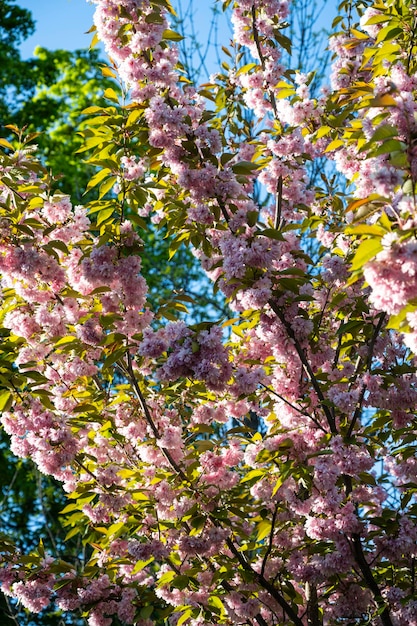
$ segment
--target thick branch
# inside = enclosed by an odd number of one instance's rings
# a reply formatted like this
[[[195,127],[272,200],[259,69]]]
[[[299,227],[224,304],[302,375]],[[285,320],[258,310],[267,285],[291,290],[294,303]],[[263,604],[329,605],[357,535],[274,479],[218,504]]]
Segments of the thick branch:
[[[370,567],[366,559],[362,546],[360,537],[358,534],[354,534],[352,538],[353,554],[363,576],[368,586],[374,597],[376,603],[379,609],[382,609],[380,616],[383,626],[393,626],[388,607],[383,600],[378,585],[375,580]]]
[[[322,620],[320,616],[319,609],[317,590],[316,586],[311,584],[307,582],[305,588],[307,604],[307,622],[308,626],[322,626]]]

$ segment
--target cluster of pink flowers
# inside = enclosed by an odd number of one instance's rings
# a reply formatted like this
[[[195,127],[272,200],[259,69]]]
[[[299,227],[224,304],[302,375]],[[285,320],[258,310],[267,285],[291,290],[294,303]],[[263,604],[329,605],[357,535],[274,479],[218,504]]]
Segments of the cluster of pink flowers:
[[[150,312],[139,250],[141,242],[130,223],[121,219],[101,228],[91,222],[84,207],[73,207],[68,197],[42,195],[42,202],[23,210],[17,225],[31,219],[23,232],[1,222],[0,266],[6,311],[3,322],[16,347],[16,372],[25,381],[0,418],[16,455],[32,457],[40,470],[62,481],[82,524],[94,530],[93,554],[84,573],[49,559],[42,562],[12,559],[0,572],[2,589],[33,612],[43,611],[52,596],[62,610],[86,610],[89,626],[110,626],[114,621],[151,626],[160,619],[159,608],[170,611],[169,623],[202,626],[215,622],[304,625],[313,606],[329,626],[369,617],[377,626],[416,622],[416,606],[410,599],[417,532],[412,510],[389,499],[390,488],[413,499],[417,462],[402,446],[415,437],[411,418],[417,407],[417,379],[407,345],[416,350],[417,313],[407,311],[411,340],[386,330],[383,313],[394,316],[416,300],[416,247],[409,235],[417,225],[413,200],[400,185],[416,172],[416,80],[400,61],[372,83],[373,97],[393,93],[389,112],[372,106],[352,117],[364,149],[350,143],[329,151],[337,168],[354,187],[356,199],[376,195],[379,203],[368,223],[383,217],[403,233],[383,238],[384,249],[364,266],[364,284],[350,284],[348,259],[354,250],[354,237],[340,235],[340,206],[327,187],[317,192],[309,182],[307,162],[325,156],[331,137],[314,138],[332,102],[310,97],[309,77],[296,73],[288,98],[279,97],[284,69],[275,37],[288,13],[286,0],[243,0],[232,7],[236,43],[246,46],[256,61],[248,70],[225,77],[227,88],[262,121],[262,131],[236,141],[192,87],[181,88],[176,67],[177,51],[166,39],[168,5],[161,0],[96,0],[95,28],[131,92],[133,110],[137,107],[141,141],[140,158],[127,145],[117,175],[133,189],[142,182],[151,160],[157,186],[139,212],[144,219],[167,222],[170,229],[196,246],[195,256],[237,312],[230,333],[218,323],[191,327],[181,320],[164,323],[161,312]],[[336,58],[331,81],[334,90],[354,89],[355,81],[370,81],[370,69],[363,70],[364,39],[354,46],[342,34],[331,39]],[[379,150],[384,142],[371,139],[385,125],[406,152],[406,168]],[[400,570],[401,587],[382,579],[388,562]],[[263,207],[256,201],[255,180],[275,199]],[[301,231],[316,235],[317,247],[309,254]],[[365,22],[376,13],[368,9],[362,21],[371,38],[381,30]],[[378,224],[365,223],[364,233],[380,232]],[[391,476],[376,473],[379,462]]]
[[[132,90],[132,96],[137,101],[146,100],[157,94],[158,88],[165,88],[173,86],[177,80],[173,69],[177,60],[176,50],[163,44],[163,34],[168,25],[165,9],[158,5],[158,19],[151,18],[155,10],[153,4],[150,0],[145,0],[139,3],[126,0],[119,2],[112,0],[93,0],[97,5],[94,17],[94,22],[100,40],[104,43],[106,51],[109,55],[118,65],[119,75]],[[152,49],[153,63],[149,59],[149,53]]]
[[[375,307],[390,314],[397,314],[411,300],[416,298],[417,294],[417,245],[411,241],[403,244],[398,244],[379,253],[373,261],[367,264],[364,270],[364,275],[366,280],[372,288],[371,299]]]

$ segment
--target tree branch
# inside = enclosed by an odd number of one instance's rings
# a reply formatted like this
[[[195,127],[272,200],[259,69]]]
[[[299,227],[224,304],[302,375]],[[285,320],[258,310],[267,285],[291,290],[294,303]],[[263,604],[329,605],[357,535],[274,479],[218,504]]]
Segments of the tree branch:
[[[307,618],[307,626],[322,626],[322,620],[320,616],[319,609],[317,590],[316,586],[307,582],[305,588],[306,597],[307,603],[307,610],[306,614]]]
[[[326,431],[320,423],[311,415],[306,411],[302,410],[293,404],[280,394],[271,388],[264,384],[260,382],[260,386],[277,397],[288,406],[297,412],[301,415],[308,418],[312,420],[315,425],[321,430],[326,433]]]
[[[366,371],[370,371],[375,345],[377,338],[386,319],[386,313],[381,314],[381,315],[377,325],[374,330],[372,337],[369,344],[366,365]],[[361,412],[366,390],[366,385],[362,384],[358,400],[347,434],[347,439],[349,439],[352,434],[357,421],[359,419]]]
[[[293,622],[295,626],[304,626],[302,621],[298,616],[296,612],[274,586],[273,584],[266,580],[262,574],[258,574],[250,565],[246,560],[243,555],[236,547],[231,539],[226,540],[227,545],[244,570],[250,572],[258,582],[275,600],[281,607],[285,613]]]
[[[293,342],[306,374],[310,381],[319,399],[330,429],[333,434],[337,434],[335,419],[333,413],[327,405],[324,395],[301,345],[295,335],[294,331],[281,310],[277,305],[276,302],[271,299],[268,303],[283,325],[288,335]]]
[[[283,178],[281,174],[278,179],[277,185],[276,196],[276,204],[274,222],[274,230],[278,230],[281,222],[283,191]]]
[[[161,438],[157,428],[147,405],[144,397],[136,379],[136,377],[133,371],[131,356],[128,351],[127,356],[128,364],[126,368],[121,368],[125,375],[127,375],[132,385],[145,417],[154,435],[157,440]],[[162,453],[174,471],[180,476],[182,480],[188,483],[189,480],[181,468],[176,462],[166,448],[160,447]]]
[[[370,567],[366,559],[359,534],[354,533],[352,537],[351,542],[355,559],[359,567],[364,579],[373,595],[376,603],[379,609],[382,609],[380,616],[383,626],[393,626],[388,607],[383,600],[379,587],[375,580]]]
[[[252,15],[252,25],[254,40],[260,61],[261,65],[262,71],[265,71],[265,58],[262,51],[261,47],[261,43],[259,37],[259,33],[256,24],[256,13],[255,4],[253,4],[251,13]],[[275,96],[270,88],[267,88],[270,103],[274,113],[275,117],[278,118],[278,114]]]

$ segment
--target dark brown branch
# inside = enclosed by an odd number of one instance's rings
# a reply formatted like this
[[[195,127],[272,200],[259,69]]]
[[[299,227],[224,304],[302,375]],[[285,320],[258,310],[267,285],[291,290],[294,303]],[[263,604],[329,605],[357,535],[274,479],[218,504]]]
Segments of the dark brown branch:
[[[264,619],[260,613],[256,614],[254,619],[258,622],[259,626],[268,626],[267,622]],[[228,581],[224,580],[219,584],[229,593],[235,591]],[[242,601],[246,601],[246,597],[241,596]],[[248,619],[248,623],[252,623],[249,621]]]
[[[252,15],[252,25],[254,40],[260,61],[262,70],[265,71],[265,58],[262,51],[261,44],[259,37],[259,33],[256,24],[256,12],[255,5],[253,5],[251,13]],[[267,89],[270,103],[274,112],[275,117],[278,118],[278,114],[275,96],[270,88]]]
[[[283,191],[283,178],[281,174],[278,179],[277,185],[276,196],[276,204],[274,222],[274,227],[277,231],[281,222],[282,207]]]
[[[57,555],[57,547],[56,543],[55,538],[50,527],[49,522],[50,513],[48,511],[45,506],[44,499],[44,492],[42,484],[42,479],[41,474],[39,470],[37,470],[37,487],[39,500],[42,513],[44,520],[44,526],[54,551]]]
[[[227,539],[226,542],[229,548],[244,569],[252,573],[262,587],[268,591],[294,623],[294,626],[303,626],[302,622],[298,617],[296,613],[281,595],[275,587],[264,578],[263,573],[260,575],[255,572],[243,556],[234,545],[232,539]],[[134,374],[130,355],[128,353],[128,363],[127,367],[123,367],[119,364],[120,369],[128,376],[133,386],[136,396],[139,401],[140,405],[156,439],[161,438],[150,413],[144,397]],[[165,449],[161,448],[162,452],[171,466],[180,478],[188,483],[190,482],[182,470],[172,458],[169,452]],[[267,626],[267,624],[261,615],[259,614],[254,617],[260,626]],[[216,526],[219,522],[209,515],[209,518]],[[225,585],[223,580],[223,587],[226,589]]]
[[[94,481],[98,483],[97,479],[94,473],[90,470],[77,458],[74,459],[75,464],[93,478]],[[100,485],[105,491],[109,491],[108,487],[104,485]]]
[[[320,616],[319,609],[317,590],[316,586],[311,584],[307,582],[305,589],[307,604],[307,611],[306,613],[308,626],[322,626],[322,620]]]
[[[283,313],[275,301],[271,299],[268,303],[283,325],[289,337],[292,341],[303,366],[303,368],[313,387],[321,404],[323,411],[325,415],[332,434],[337,434],[335,419],[333,413],[327,405],[324,395],[304,351],[295,334],[290,324],[286,319]]]
[[[393,626],[388,606],[385,603],[382,598],[380,590],[375,580],[370,567],[366,559],[362,546],[360,536],[357,534],[353,534],[351,542],[353,549],[353,553],[364,579],[373,595],[378,608],[382,610],[380,616],[383,626]]]
[[[270,594],[281,607],[285,613],[293,622],[295,626],[303,626],[303,622],[298,616],[296,612],[274,586],[273,584],[266,580],[262,574],[258,574],[250,565],[246,560],[243,555],[236,547],[231,539],[226,540],[227,545],[244,570],[250,572],[261,586]]]
[[[224,204],[218,201],[222,214],[227,224],[229,223],[230,218],[227,212],[226,208]]]
[[[268,581],[264,577],[263,572],[259,574],[253,570],[242,554],[235,546],[230,538],[226,540],[227,545],[245,571],[251,572],[260,585],[273,597],[287,615],[293,622],[295,626],[303,626],[303,623],[289,603],[284,599],[276,588]],[[139,385],[133,372],[132,361],[129,352],[127,358],[128,362],[127,366],[119,364],[120,369],[128,376],[134,389],[137,398],[148,422],[156,439],[160,438],[158,430],[153,420]],[[160,449],[169,463],[174,470],[181,479],[189,483],[190,482],[182,470],[174,460],[166,449],[162,448]],[[261,614],[258,614],[254,617],[260,626],[268,626]],[[209,518],[216,526],[219,522],[209,515]],[[226,589],[228,583],[222,585]]]
[[[326,433],[326,431],[320,423],[311,415],[306,411],[299,408],[293,404],[284,397],[266,385],[261,383],[260,385],[266,390],[271,393],[277,397],[286,404],[301,415],[308,418],[312,420],[315,425],[321,430]]]
[[[267,560],[271,552],[274,532],[278,509],[278,503],[277,503],[274,510],[271,523],[271,528],[269,536],[268,545],[267,549],[264,556],[262,563],[261,572],[261,576],[264,577]]]
[[[126,368],[122,367],[121,368],[125,375],[127,375],[132,385],[145,417],[156,439],[160,439],[160,435],[145,400],[133,370],[131,357],[128,351],[127,356],[128,364]],[[181,468],[176,462],[166,448],[160,447],[162,453],[172,468],[183,481],[189,482],[189,480]]]
[[[6,613],[6,616],[12,620],[16,625],[17,626],[19,626],[19,623],[17,619],[15,611],[10,602],[9,598],[4,594],[3,593],[4,600],[7,606],[9,613]]]
[[[372,363],[373,354],[377,338],[386,319],[386,313],[381,314],[381,315],[377,325],[374,330],[372,337],[369,344],[367,357],[366,364],[366,371],[370,371]],[[355,426],[360,416],[365,395],[367,385],[363,384],[360,391],[358,401],[356,406],[355,411],[350,424],[347,435],[348,440],[351,436]]]

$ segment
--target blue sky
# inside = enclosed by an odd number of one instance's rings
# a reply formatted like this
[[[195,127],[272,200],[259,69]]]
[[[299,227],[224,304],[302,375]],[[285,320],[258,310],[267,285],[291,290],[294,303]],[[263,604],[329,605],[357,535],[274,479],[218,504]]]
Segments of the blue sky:
[[[92,39],[92,33],[86,34],[92,25],[95,5],[85,0],[15,0],[18,5],[31,11],[36,24],[36,32],[22,44],[20,50],[23,58],[31,58],[36,47],[41,46],[52,50],[61,48],[70,50],[78,48],[88,48]],[[209,34],[212,17],[211,8],[214,3],[210,0],[194,0],[191,4],[194,14],[194,26],[204,51]],[[220,12],[219,19],[219,38],[222,42],[227,44],[231,33],[230,28],[224,15]],[[207,68],[209,73],[217,71],[218,63],[213,48],[211,54],[209,54]],[[183,14],[189,18],[190,0],[182,0]],[[179,0],[173,0],[173,7],[179,4]],[[197,56],[195,64],[199,65]],[[215,33],[211,33],[213,40]]]
[[[41,46],[51,49],[71,49],[88,47],[91,41],[92,35],[86,33],[92,25],[92,18],[95,6],[83,0],[17,0],[18,5],[31,11],[36,23],[36,33],[21,46],[21,53],[24,58],[31,57],[36,46]]]
[[[85,0],[15,0],[18,5],[30,10],[36,22],[36,33],[20,46],[23,59],[31,57],[36,46],[42,46],[52,50],[60,48],[66,49],[87,48],[91,42],[92,34],[86,34],[93,22],[93,16],[95,5]],[[211,9],[214,0],[182,0],[185,16],[191,5],[194,11],[194,24],[200,41],[204,50],[208,38],[211,19]],[[318,26],[329,25],[336,12],[337,0],[327,0],[327,6],[320,19]],[[222,13],[219,18],[219,31],[218,38],[224,40],[220,43],[228,43],[230,36],[230,28]],[[213,49],[209,57],[208,69],[209,73],[216,71],[218,66]],[[179,4],[179,0],[172,0],[174,6]]]
[[[83,0],[17,0],[18,5],[31,11],[36,23],[36,32],[21,47],[21,52],[23,59],[32,56],[34,49],[38,46],[54,49],[62,48],[69,49],[88,47],[91,41],[92,35],[86,33],[92,25],[95,5]],[[196,0],[195,4],[197,28],[203,41],[207,38],[211,17],[210,9],[211,5],[210,0]],[[185,7],[187,2],[182,2]]]

